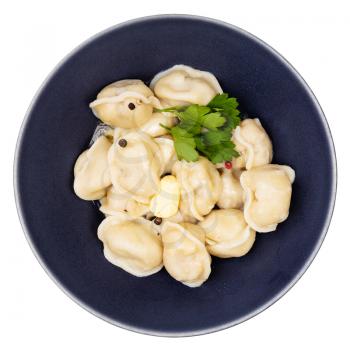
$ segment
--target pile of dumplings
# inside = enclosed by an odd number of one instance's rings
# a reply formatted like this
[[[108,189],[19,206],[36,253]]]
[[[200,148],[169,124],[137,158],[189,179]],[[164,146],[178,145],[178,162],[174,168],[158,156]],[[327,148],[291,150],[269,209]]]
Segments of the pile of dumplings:
[[[98,227],[97,237],[103,242],[105,257],[109,262],[135,276],[141,277],[153,274],[164,268],[173,278],[189,287],[198,287],[209,278],[211,271],[211,256],[222,258],[242,257],[252,248],[257,232],[270,232],[276,230],[278,224],[287,219],[295,174],[290,166],[271,164],[273,153],[271,140],[258,119],[245,119],[233,130],[232,139],[240,156],[232,161],[232,168],[222,164],[214,164],[204,157],[193,163],[177,159],[173,140],[167,129],[159,124],[170,127],[176,124],[177,118],[169,112],[157,112],[162,108],[193,104],[207,105],[214,96],[223,92],[217,80],[213,74],[182,65],[177,65],[156,75],[148,87],[140,80],[122,80],[104,87],[90,105],[94,114],[103,124],[92,145],[79,156],[74,166],[74,190],[77,196],[87,201],[100,201],[100,210],[106,217]]]

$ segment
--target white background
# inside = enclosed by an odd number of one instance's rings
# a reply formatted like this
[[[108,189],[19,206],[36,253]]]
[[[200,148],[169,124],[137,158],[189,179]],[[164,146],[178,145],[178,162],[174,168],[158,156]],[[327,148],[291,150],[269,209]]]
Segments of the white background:
[[[3,1],[0,10],[0,59],[1,151],[0,185],[2,197],[0,201],[2,221],[0,259],[0,349],[56,349],[73,348],[96,349],[141,347],[146,349],[210,348],[217,347],[270,349],[327,348],[349,349],[350,275],[349,252],[350,246],[349,217],[350,137],[349,131],[350,105],[350,49],[350,12],[343,1],[221,1],[197,2],[193,0],[157,1],[31,1]],[[316,95],[328,119],[335,142],[338,160],[339,180],[336,208],[327,238],[313,264],[294,288],[278,302],[258,316],[234,328],[205,336],[177,339],[159,338],[137,334],[117,328],[89,314],[64,295],[49,278],[37,262],[25,239],[17,217],[13,196],[12,167],[16,138],[26,110],[34,94],[47,75],[66,54],[88,37],[114,24],[137,17],[161,13],[190,13],[217,18],[241,27],[256,35],[271,45],[290,61],[306,80]]]

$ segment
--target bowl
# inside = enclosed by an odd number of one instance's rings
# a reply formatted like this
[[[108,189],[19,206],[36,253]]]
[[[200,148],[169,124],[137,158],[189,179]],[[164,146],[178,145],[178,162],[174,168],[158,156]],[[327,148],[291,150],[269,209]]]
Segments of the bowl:
[[[15,192],[20,220],[29,243],[42,266],[62,290],[81,306],[95,315],[115,325],[131,330],[152,335],[175,336],[197,335],[223,329],[248,319],[270,306],[290,289],[307,269],[320,247],[329,225],[335,200],[336,184],[336,169],[335,152],[327,122],[316,99],[307,85],[291,65],[269,46],[252,35],[234,26],[207,18],[181,15],[162,15],[133,20],[111,28],[85,42],[65,58],[47,79],[33,100],[20,132],[15,160]],[[102,87],[114,81],[127,78],[139,78],[148,83],[157,72],[180,63],[211,72],[219,79],[224,91],[238,98],[242,110],[252,117],[259,117],[271,138],[274,146],[274,163],[287,164],[295,168],[296,174],[289,218],[272,234],[258,234],[253,248],[245,257],[229,259],[213,259],[211,276],[205,284],[198,288],[189,288],[174,280],[164,270],[149,277],[137,278],[112,265],[104,258],[101,244],[96,235],[97,228],[103,217],[93,203],[80,200],[73,192],[73,166],[77,157],[88,145],[92,134],[98,122],[88,106]]]

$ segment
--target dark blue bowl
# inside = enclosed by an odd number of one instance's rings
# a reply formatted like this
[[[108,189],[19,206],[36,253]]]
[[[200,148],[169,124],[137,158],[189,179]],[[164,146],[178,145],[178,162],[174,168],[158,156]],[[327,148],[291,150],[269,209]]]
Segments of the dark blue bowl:
[[[172,336],[203,334],[235,325],[257,314],[278,300],[303,274],[315,256],[325,236],[334,206],[336,187],[336,167],[335,154],[330,132],[321,109],[311,91],[296,71],[275,51],[257,38],[233,26],[205,18],[188,16],[157,16],[135,20],[112,28],[87,41],[60,63],[41,88],[30,107],[19,137],[15,163],[15,189],[19,214],[27,238],[40,263],[57,284],[74,300],[90,312],[116,325],[142,333]],[[254,248],[245,257],[233,259],[214,259],[210,278],[202,287],[191,289],[173,280],[164,270],[148,278],[136,278],[109,263],[104,257],[96,232],[102,216],[93,204],[76,198],[72,188],[74,162],[82,150],[86,148],[97,122],[88,106],[100,89],[108,83],[125,78],[140,78],[147,82],[158,72],[178,63],[182,63],[211,72],[217,77],[225,91],[238,98],[242,109],[251,116],[259,117],[272,139],[275,153],[274,162],[292,166],[296,172],[290,216],[273,234],[258,234]]]

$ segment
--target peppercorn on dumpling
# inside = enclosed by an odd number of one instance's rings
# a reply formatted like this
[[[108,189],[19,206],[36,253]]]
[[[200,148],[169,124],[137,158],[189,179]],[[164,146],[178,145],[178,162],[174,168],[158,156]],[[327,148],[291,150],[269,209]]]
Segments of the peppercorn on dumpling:
[[[142,132],[132,131],[128,133],[121,133],[122,136],[119,139],[116,132],[114,136],[115,141],[109,151],[108,158],[111,180],[115,188],[121,187],[125,191],[129,193],[137,201],[145,204],[149,203],[151,197],[158,192],[160,183],[160,177],[163,171],[164,166],[160,148],[153,138]]]
[[[147,87],[141,80],[129,79],[115,82],[103,88],[98,94],[96,100],[90,103],[90,107],[96,116],[105,123],[113,127],[132,128],[137,128],[142,126],[152,118],[153,108],[156,107],[160,107],[159,102],[153,94],[152,90]]]

